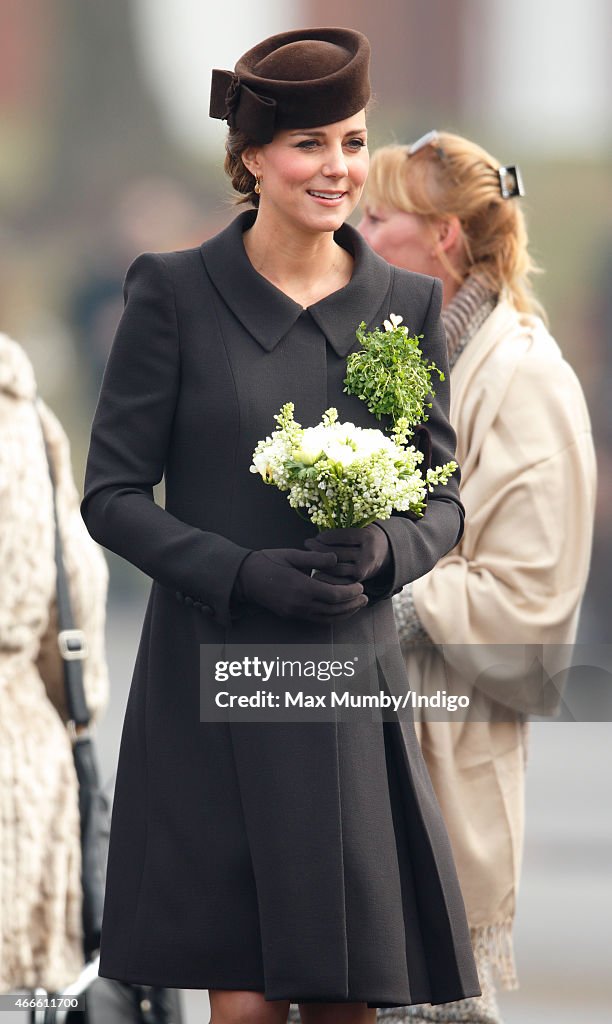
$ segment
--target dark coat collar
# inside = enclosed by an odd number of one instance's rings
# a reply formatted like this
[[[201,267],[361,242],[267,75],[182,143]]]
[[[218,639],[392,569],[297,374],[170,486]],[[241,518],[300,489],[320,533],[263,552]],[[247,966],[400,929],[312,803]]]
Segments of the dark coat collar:
[[[247,256],[242,237],[244,231],[253,224],[257,213],[252,210],[238,215],[227,227],[200,247],[206,269],[214,285],[236,317],[265,350],[271,351],[294,325],[303,311],[302,307],[257,272]],[[363,319],[369,327],[377,326],[375,319],[380,311],[391,283],[391,267],[375,254],[354,228],[345,223],[334,235],[336,241],[353,255],[355,262],[352,277],[346,286],[307,308],[309,312],[338,355],[344,357],[356,343],[355,330]]]

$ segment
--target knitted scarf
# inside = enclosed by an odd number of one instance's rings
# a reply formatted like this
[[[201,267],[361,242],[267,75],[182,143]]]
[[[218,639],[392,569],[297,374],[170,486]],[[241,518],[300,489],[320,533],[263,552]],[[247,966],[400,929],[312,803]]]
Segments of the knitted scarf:
[[[442,319],[445,327],[449,360],[449,368],[452,369],[463,350],[497,305],[498,295],[492,291],[475,275],[469,275],[449,304],[442,312]]]

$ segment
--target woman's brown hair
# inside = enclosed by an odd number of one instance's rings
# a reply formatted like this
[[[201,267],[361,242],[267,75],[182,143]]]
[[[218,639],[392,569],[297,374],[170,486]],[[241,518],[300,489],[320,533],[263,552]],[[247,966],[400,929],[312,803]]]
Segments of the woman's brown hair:
[[[503,199],[500,187],[499,162],[483,149],[465,138],[446,132],[438,132],[433,143],[424,146],[411,155],[408,146],[392,145],[383,147],[373,154],[365,195],[366,201],[421,215],[431,220],[447,220],[453,216],[459,218],[465,263],[459,272],[442,252],[439,257],[450,274],[459,282],[474,272],[490,288],[510,301],[518,311],[537,314],[545,318],[544,310],[534,294],[530,278],[535,273],[541,272],[529,252],[525,215],[517,198]]]
[[[224,170],[230,178],[234,191],[239,194],[235,197],[236,204],[251,203],[256,209],[259,204],[259,196],[254,190],[256,180],[254,175],[247,169],[242,160],[242,154],[248,147],[256,145],[245,133],[235,129],[228,129],[225,145],[226,153],[224,164]]]

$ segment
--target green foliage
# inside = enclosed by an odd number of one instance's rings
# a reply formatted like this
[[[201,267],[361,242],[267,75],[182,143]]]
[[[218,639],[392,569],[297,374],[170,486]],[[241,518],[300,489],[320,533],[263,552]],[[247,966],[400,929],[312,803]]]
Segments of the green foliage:
[[[368,409],[379,421],[384,414],[390,416],[394,423],[401,419],[405,420],[407,437],[413,435],[411,427],[428,419],[425,409],[432,407],[432,401],[425,401],[436,396],[431,383],[432,371],[437,373],[440,380],[444,381],[444,375],[433,361],[427,363],[418,344],[424,335],[410,336],[406,327],[396,325],[392,330],[379,328],[371,332],[366,332],[366,325],[363,321],[355,332],[363,351],[352,353],[348,358],[344,392],[355,395],[366,402]]]

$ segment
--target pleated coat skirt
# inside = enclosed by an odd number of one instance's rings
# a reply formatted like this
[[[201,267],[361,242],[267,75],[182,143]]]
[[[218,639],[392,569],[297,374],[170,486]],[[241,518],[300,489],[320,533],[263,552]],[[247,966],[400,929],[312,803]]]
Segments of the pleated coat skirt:
[[[154,578],[123,726],[114,803],[100,957],[100,975],[128,982],[172,987],[261,991],[268,1000],[366,1002],[373,1007],[449,1001],[480,993],[463,902],[447,835],[411,721],[200,721],[200,685],[219,688],[212,677],[200,679],[201,646],[338,644],[371,650],[381,687],[394,695],[408,690],[390,599],[407,582],[428,571],[460,538],[463,521],[456,480],[430,494],[424,519],[395,514],[383,524],[394,561],[384,579],[367,581],[369,605],[333,628],[277,616],[261,608],[236,609],[231,593],[241,564],[251,549],[301,546],[317,531],[290,508],[285,496],[249,472],[254,446],[274,429],[274,415],[286,401],[294,401],[296,420],[313,426],[332,404],[341,418],[363,426],[381,426],[358,398],[342,393],[348,353],[358,348],[354,331],[362,319],[373,329],[393,312],[424,338],[422,348],[442,369],[446,364],[439,281],[391,268],[347,225],[335,237],[356,259],[350,284],[305,310],[256,273],[246,255],[241,235],[256,215],[250,211],[199,248],[166,254],[143,254],[130,266],[125,285],[125,307],[108,363],[92,431],[82,512],[92,536]],[[434,466],[453,458],[455,438],[448,421],[448,382],[439,385],[429,418]],[[165,476],[165,509],[153,502],[153,486]]]

